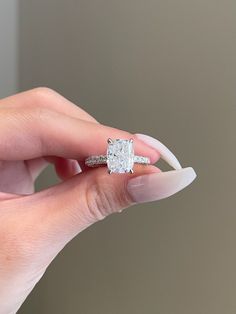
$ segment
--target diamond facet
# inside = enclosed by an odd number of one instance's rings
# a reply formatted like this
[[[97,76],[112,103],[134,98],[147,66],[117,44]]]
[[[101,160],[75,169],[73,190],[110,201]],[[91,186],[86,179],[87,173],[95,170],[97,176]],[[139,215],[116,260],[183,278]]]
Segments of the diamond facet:
[[[124,173],[131,172],[132,169],[134,164],[134,153],[133,144],[132,140],[127,140],[115,139],[117,140],[113,140],[108,143],[107,156],[107,164],[109,172],[114,173]]]

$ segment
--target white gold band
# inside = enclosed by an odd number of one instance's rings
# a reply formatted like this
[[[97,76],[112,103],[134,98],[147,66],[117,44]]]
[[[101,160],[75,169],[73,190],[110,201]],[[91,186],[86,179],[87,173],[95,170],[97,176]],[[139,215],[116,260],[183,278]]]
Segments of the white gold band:
[[[89,167],[96,167],[98,165],[102,165],[107,164],[107,156],[105,155],[100,155],[96,156],[91,156],[87,158],[86,157],[85,164]],[[139,164],[149,165],[150,163],[150,159],[148,157],[138,156],[135,155],[134,158],[134,163]]]

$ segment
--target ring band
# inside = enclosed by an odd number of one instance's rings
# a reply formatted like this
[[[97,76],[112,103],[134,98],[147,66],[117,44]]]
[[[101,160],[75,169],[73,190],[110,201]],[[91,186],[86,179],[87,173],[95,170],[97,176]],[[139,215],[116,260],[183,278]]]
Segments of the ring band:
[[[95,167],[101,165],[108,165],[108,173],[129,173],[127,172],[133,173],[133,165],[138,164],[149,165],[151,160],[147,157],[134,155],[133,143],[133,139],[127,140],[115,139],[117,140],[108,139],[107,155],[102,155],[90,156],[85,160],[85,164],[89,167]]]
[[[85,164],[90,167],[96,167],[98,165],[102,165],[107,164],[107,156],[105,155],[100,155],[96,156],[91,156],[89,157],[85,160]],[[138,156],[135,155],[134,158],[134,163],[147,165],[150,164],[150,159],[148,157]]]

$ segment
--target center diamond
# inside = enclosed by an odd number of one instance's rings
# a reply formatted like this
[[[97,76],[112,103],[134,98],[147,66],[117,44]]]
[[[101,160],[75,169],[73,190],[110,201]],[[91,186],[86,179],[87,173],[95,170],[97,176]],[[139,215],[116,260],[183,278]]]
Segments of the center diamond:
[[[134,164],[134,156],[133,141],[131,140],[125,140],[118,139],[114,140],[109,140],[108,142],[107,157],[107,164],[109,172],[120,173],[124,173],[131,172]]]

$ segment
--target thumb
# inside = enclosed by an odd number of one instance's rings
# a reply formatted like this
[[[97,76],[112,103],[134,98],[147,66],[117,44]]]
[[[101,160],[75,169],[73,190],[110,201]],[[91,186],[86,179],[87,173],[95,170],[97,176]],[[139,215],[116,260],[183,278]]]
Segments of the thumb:
[[[88,226],[112,213],[116,212],[135,203],[152,201],[167,197],[177,192],[192,182],[196,176],[193,168],[187,168],[166,172],[162,172],[153,166],[140,166],[135,166],[135,173],[122,175],[116,174],[108,175],[105,167],[96,168],[77,175],[58,185],[34,194],[2,201],[2,205],[7,209],[2,214],[2,227],[1,234],[6,235],[10,233],[10,237],[4,237],[3,254],[5,265],[1,279],[3,289],[0,293],[4,297],[1,306],[5,312],[13,313],[13,308],[18,309],[24,300],[42,276],[48,265],[60,251],[71,239]],[[9,301],[9,294],[14,301]]]
[[[126,187],[129,181],[131,175],[109,175],[105,167],[95,168],[74,176],[58,185],[31,195],[19,196],[0,194],[2,212],[0,221],[2,227],[0,233],[0,259],[3,265],[0,269],[0,298],[2,299],[0,313],[13,313],[13,309],[18,309],[27,296],[42,276],[47,267],[55,257],[72,238],[84,229],[93,223],[102,219],[109,214],[118,211],[134,202]],[[136,176],[142,173],[158,172],[158,169],[152,166],[148,167],[137,167]]]
[[[134,174],[116,174],[108,175],[106,167],[100,167],[75,176],[65,182],[27,197],[29,201],[34,203],[33,207],[37,206],[37,220],[41,222],[40,229],[50,246],[58,243],[61,248],[75,236],[87,227],[113,213],[118,212],[132,204],[157,200],[167,197],[179,191],[191,183],[194,179],[196,175],[193,169],[189,167],[184,169],[162,172],[154,166],[146,166],[136,165]]]
[[[33,206],[37,221],[43,221],[39,231],[49,235],[48,241],[55,244],[57,242],[66,243],[79,233],[94,223],[103,219],[110,214],[118,212],[125,208],[130,206],[135,203],[127,188],[127,184],[131,178],[133,179],[145,174],[158,173],[161,171],[154,166],[146,166],[136,165],[134,174],[113,174],[109,175],[106,167],[100,167],[92,169],[74,176],[63,182],[34,194],[24,197],[25,201]]]

